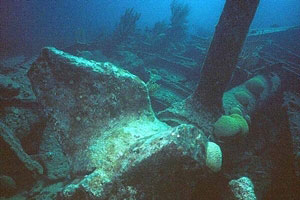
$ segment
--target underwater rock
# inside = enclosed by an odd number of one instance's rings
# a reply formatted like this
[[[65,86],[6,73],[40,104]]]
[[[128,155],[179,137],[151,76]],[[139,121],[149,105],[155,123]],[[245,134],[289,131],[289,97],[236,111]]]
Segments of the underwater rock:
[[[34,110],[34,107],[28,108],[14,106],[10,106],[8,107],[4,107],[2,111],[1,109],[0,119],[11,131],[14,137],[16,137],[20,142],[22,146],[22,147],[27,154],[35,154],[37,153],[39,138],[41,134],[41,132],[39,128],[41,121],[39,116],[36,110]],[[34,140],[31,139],[34,138]]]
[[[49,120],[50,133],[55,135],[54,136],[62,148],[64,153],[69,157],[72,167],[72,173],[76,175],[86,171],[88,172],[99,166],[102,161],[92,159],[91,157],[97,158],[98,153],[91,147],[101,140],[101,137],[109,137],[105,133],[117,126],[124,126],[128,122],[141,119],[153,121],[155,117],[150,106],[148,94],[145,84],[135,76],[109,63],[99,63],[70,55],[52,48],[44,48],[39,58],[32,66],[28,74],[37,98]],[[101,151],[101,144],[95,148]]]
[[[80,57],[90,60],[94,59],[93,58],[93,54],[89,51],[77,51],[77,55],[76,56]]]
[[[256,200],[255,192],[254,191],[254,186],[251,180],[247,177],[242,177],[241,178],[234,180],[232,180],[229,182],[229,186],[233,194],[235,200]]]
[[[4,124],[0,121],[0,133],[1,159],[0,168],[1,174],[4,174],[14,179],[19,190],[25,187],[30,187],[34,182],[37,177],[43,174],[43,167],[36,161],[32,159],[29,155],[25,153],[22,147],[17,138],[15,138],[11,130]]]
[[[46,123],[45,128],[42,133],[40,137],[40,143],[38,151],[38,158],[39,160],[43,165],[45,169],[45,175],[49,181],[55,181],[62,180],[70,176],[70,166],[68,158],[64,153],[60,143],[58,142],[57,137],[53,134],[52,129],[48,127],[50,123]]]
[[[64,187],[65,182],[56,181],[51,184],[42,180],[38,180],[40,181],[37,181],[33,188],[29,191],[25,193],[21,194],[23,193],[20,194],[20,198],[15,198],[17,199],[24,200],[28,199],[43,200],[48,200],[59,199],[58,196],[59,192],[61,192]]]
[[[296,175],[300,178],[300,128],[300,95],[294,92],[285,92],[284,95],[284,101],[283,106],[286,108],[288,117],[289,126],[289,130],[290,130],[293,147],[293,151],[295,160],[295,167]]]
[[[150,77],[150,74],[147,70],[146,72],[144,65],[145,67],[144,61],[135,54],[129,51],[118,51],[114,57],[112,58],[117,61],[118,65],[120,65],[120,67],[125,69],[129,71],[131,73],[138,76],[139,78],[145,82],[149,81]]]
[[[249,92],[246,88],[245,83],[238,86],[224,93],[223,98],[223,108],[226,115],[230,114],[230,113],[233,108],[238,106],[242,112],[244,116],[249,115],[251,118],[251,114],[257,109],[266,103],[270,97],[274,96],[278,90],[280,85],[280,78],[274,73],[268,75],[255,77],[255,79],[260,79],[264,84],[265,90],[261,92],[260,96],[255,96]],[[169,108],[158,113],[158,118],[162,121],[172,126],[176,126],[183,123],[194,124],[201,128],[207,135],[211,134],[213,125],[212,121],[216,121],[219,117],[219,113],[214,113],[210,110],[200,105],[190,97],[185,100],[174,104]],[[239,99],[236,98],[236,93],[241,93],[239,92],[247,93],[247,104],[241,103]]]
[[[30,107],[30,103],[35,101],[35,97],[31,88],[30,82],[26,74],[32,63],[37,57],[33,57],[33,58],[26,61],[18,62],[17,64],[11,61],[3,61],[3,69],[0,65],[0,99],[1,103],[0,107],[13,106],[25,106]]]
[[[135,54],[129,51],[118,51],[114,57],[114,59],[119,60],[121,61],[120,65],[130,71],[130,70],[134,70],[134,68],[142,67],[144,64],[143,60],[140,58]]]
[[[19,95],[20,91],[20,85],[15,82],[8,77],[0,74],[0,100],[4,99],[7,100],[12,98],[18,95]]]
[[[11,69],[10,72],[4,75],[0,75],[0,82],[5,84],[10,87],[8,87],[1,91],[4,88],[0,86],[0,120],[2,122],[8,127],[16,138],[18,138],[25,152],[29,154],[34,154],[37,152],[39,133],[37,133],[37,128],[40,122],[40,112],[38,109],[38,105],[35,96],[32,91],[30,82],[26,74],[31,65],[33,61],[36,57],[31,58],[26,61],[23,59],[19,60],[16,58],[9,59],[3,62],[5,65],[5,67]],[[32,140],[33,137],[36,140]],[[1,74],[3,72],[0,70]]]
[[[143,142],[142,146],[137,142],[137,145],[132,147],[133,153],[130,155],[125,168],[127,172],[124,173],[121,177],[122,183],[137,189],[138,193],[146,199],[156,196],[160,199],[173,199],[177,198],[182,199],[189,199],[189,195],[192,195],[193,191],[192,187],[196,185],[200,187],[202,182],[208,175],[209,171],[206,165],[206,149],[208,141],[202,131],[191,125],[187,125],[183,124],[168,131],[159,133],[150,138],[146,138],[138,142]],[[170,191],[167,193],[164,191]]]
[[[216,141],[222,150],[223,158],[222,171],[232,179],[235,179],[237,175],[244,174],[249,174],[256,179],[255,180],[254,184],[257,189],[257,196],[261,198],[264,194],[264,192],[270,185],[271,176],[270,157],[264,152],[259,155],[255,155],[260,151],[254,148],[259,145],[261,150],[269,147],[265,143],[261,144],[258,137],[255,137],[253,133],[241,138],[241,136],[226,138],[214,138],[212,134],[214,130],[214,124],[220,116],[219,114],[213,113],[208,109],[194,102],[192,98],[187,98],[186,100],[175,104],[171,107],[163,111],[158,113],[158,118],[172,126],[184,123],[189,124],[193,124],[202,130],[207,137],[218,140]],[[245,83],[230,90],[224,93],[223,100],[223,105],[226,116],[227,115],[231,114],[234,109],[239,108],[238,112],[244,119],[248,118],[247,122],[243,119],[243,126],[246,131],[250,121],[249,118],[253,116],[254,113],[268,103],[270,99],[276,95],[280,85],[280,78],[274,73],[268,75],[260,76],[265,84],[264,89],[258,97],[247,91],[250,97],[249,102],[247,106],[242,105],[235,97],[235,93],[241,91],[245,91],[246,89]],[[238,126],[238,131],[241,132],[241,126]],[[268,142],[270,138],[264,139]],[[218,129],[222,132],[222,127]],[[264,137],[271,137],[274,135]]]
[[[211,134],[213,130],[213,126],[214,122],[218,119],[219,115],[218,113],[214,113],[210,112],[210,110],[196,103],[190,95],[189,97],[184,100],[183,101],[174,103],[172,106],[162,111],[158,112],[158,118],[162,121],[173,127],[182,124],[192,124],[200,128],[201,126],[201,130],[206,134],[204,135],[208,136]]]
[[[4,65],[0,60],[0,74],[5,75],[10,73],[14,71],[15,71],[15,70],[5,66]]]
[[[135,191],[135,197],[138,199],[151,199],[155,197],[161,199],[172,199],[181,197],[180,199],[189,199],[196,188],[197,184],[200,188],[202,182],[208,174],[206,163],[206,148],[208,140],[200,130],[191,125],[182,125],[169,130],[165,131],[145,137],[140,138],[137,142],[130,147],[125,158],[118,162],[116,166],[112,166],[110,174],[105,172],[103,168],[96,169],[93,173],[85,177],[81,180],[67,186],[64,190],[61,195],[63,199],[72,199],[85,196],[86,197],[103,199],[115,196],[121,196],[120,185],[124,188],[130,188]]]
[[[133,75],[109,63],[98,63],[73,56],[52,48],[44,48],[39,58],[32,66],[28,74],[36,96],[49,120],[42,139],[40,153],[45,152],[45,156],[42,160],[48,170],[48,178],[55,179],[69,177],[71,182],[65,188],[60,195],[62,199],[91,198],[102,198],[114,195],[120,198],[124,193],[141,197],[171,197],[191,195],[192,191],[191,187],[195,184],[199,184],[210,171],[206,164],[206,146],[208,141],[203,132],[191,125],[183,125],[171,129],[170,127],[156,119],[150,105],[148,92],[145,83]],[[162,188],[172,191],[166,194]],[[60,169],[54,170],[56,164]],[[58,174],[61,169],[63,176]],[[64,160],[68,163],[63,166]],[[49,154],[50,160],[46,159]]]
[[[95,60],[93,61],[103,62],[109,60],[106,56],[104,56],[100,50],[95,50],[91,51],[83,50],[84,51],[77,50],[76,54],[73,54],[79,57],[82,57],[89,60]]]
[[[7,197],[12,195],[16,192],[17,188],[16,184],[13,178],[9,177],[10,176],[0,175],[0,197]]]
[[[14,72],[16,72],[18,70],[19,66],[23,64],[25,61],[25,57],[23,56],[17,56],[15,57],[11,57],[7,59],[1,60],[0,61],[0,74],[8,74]]]
[[[1,138],[4,143],[9,146],[9,150],[7,151],[12,151],[13,154],[23,163],[25,167],[35,175],[39,175],[43,174],[43,169],[41,165],[30,157],[29,155],[24,152],[17,138],[14,137],[11,131],[5,124],[1,123],[0,122],[1,134]],[[0,153],[5,153],[6,151],[6,150],[2,152]]]
[[[188,85],[188,81],[183,75],[179,75],[173,72],[156,66],[155,68],[149,70],[150,72],[150,79],[147,83],[148,88],[151,100],[153,111],[158,112],[164,110],[169,107],[174,103],[179,102],[183,100],[189,96],[193,92],[193,88]]]
[[[169,72],[180,76],[185,75],[183,76],[191,78],[195,77],[195,73],[197,73],[199,69],[198,67],[197,69],[197,63],[192,59],[183,56],[175,55],[170,54],[170,55],[166,57],[162,55],[158,54],[139,52],[143,57],[146,62],[146,64],[151,66],[155,66],[161,69],[164,69]]]

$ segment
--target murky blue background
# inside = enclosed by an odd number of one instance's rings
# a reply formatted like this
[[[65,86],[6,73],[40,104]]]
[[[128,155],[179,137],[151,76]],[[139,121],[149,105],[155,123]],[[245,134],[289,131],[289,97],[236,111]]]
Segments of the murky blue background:
[[[4,54],[15,54],[27,52],[38,52],[41,47],[48,45],[53,45],[59,47],[68,46],[75,42],[79,31],[84,30],[88,39],[93,40],[101,31],[108,32],[113,29],[126,8],[134,7],[136,11],[142,14],[138,24],[139,28],[151,27],[156,22],[162,20],[168,20],[170,13],[169,7],[171,0],[65,0],[61,1],[57,0],[0,0],[0,56]],[[255,19],[251,27],[269,27],[275,24],[281,26],[291,26],[300,24],[300,0],[261,0]],[[225,2],[225,0],[185,0],[180,2],[189,3],[191,10],[189,17],[189,30],[192,32],[212,33],[220,15]]]

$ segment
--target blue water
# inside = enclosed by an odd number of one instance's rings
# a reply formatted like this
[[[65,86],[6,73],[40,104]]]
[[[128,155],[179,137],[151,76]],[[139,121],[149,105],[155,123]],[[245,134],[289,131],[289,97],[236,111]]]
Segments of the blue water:
[[[76,31],[80,30],[84,30],[89,40],[93,40],[101,31],[109,32],[113,30],[118,22],[120,17],[126,9],[133,7],[137,12],[141,13],[141,17],[138,23],[138,28],[152,27],[155,22],[163,20],[168,20],[170,16],[170,11],[169,7],[171,0],[69,0],[57,1],[51,0],[47,1],[33,0],[0,0],[0,56],[27,52],[34,53],[39,52],[41,47],[49,45],[56,46],[60,48],[73,44],[76,40]],[[273,25],[284,26],[300,25],[300,0],[261,0],[256,16],[251,27],[268,27]],[[196,32],[200,30],[204,33],[212,33],[220,15],[225,2],[225,0],[186,0],[181,2],[187,3],[191,9],[188,18],[189,32]]]

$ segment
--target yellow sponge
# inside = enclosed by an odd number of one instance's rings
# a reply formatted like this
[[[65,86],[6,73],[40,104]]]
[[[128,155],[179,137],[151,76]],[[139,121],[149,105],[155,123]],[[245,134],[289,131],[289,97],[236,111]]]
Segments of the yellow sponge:
[[[222,152],[220,146],[213,142],[208,142],[206,150],[206,166],[212,170],[214,172],[219,172],[221,170],[222,164]]]

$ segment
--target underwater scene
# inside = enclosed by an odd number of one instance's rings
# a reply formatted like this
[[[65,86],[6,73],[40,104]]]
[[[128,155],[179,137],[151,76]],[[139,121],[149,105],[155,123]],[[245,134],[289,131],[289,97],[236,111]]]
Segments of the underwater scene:
[[[300,200],[300,0],[0,0],[0,200],[212,200]]]

